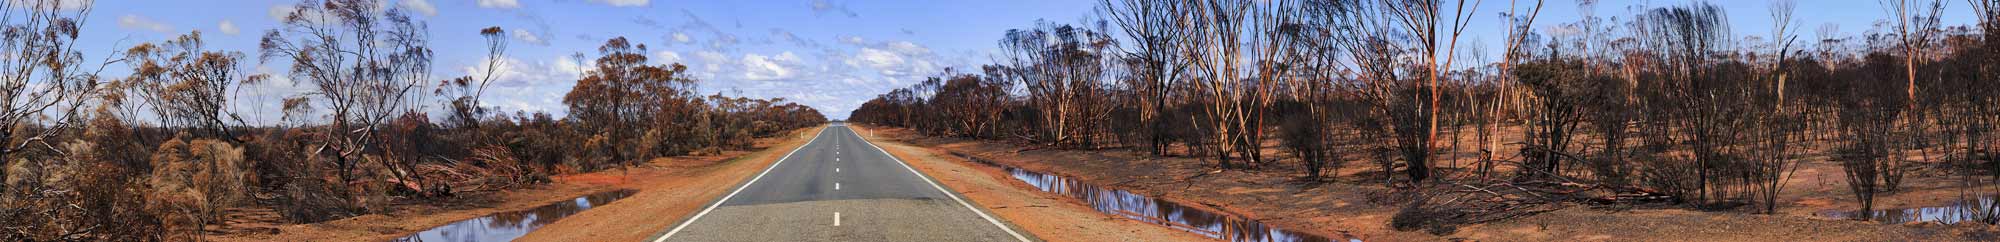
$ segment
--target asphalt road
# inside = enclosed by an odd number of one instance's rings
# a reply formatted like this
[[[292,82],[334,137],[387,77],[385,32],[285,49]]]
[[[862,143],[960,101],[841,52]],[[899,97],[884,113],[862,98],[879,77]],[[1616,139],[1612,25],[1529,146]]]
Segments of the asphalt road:
[[[1027,236],[940,186],[868,142],[842,124],[836,123],[817,134],[808,144],[798,148],[729,194],[657,237],[654,242],[665,241],[1033,241]]]

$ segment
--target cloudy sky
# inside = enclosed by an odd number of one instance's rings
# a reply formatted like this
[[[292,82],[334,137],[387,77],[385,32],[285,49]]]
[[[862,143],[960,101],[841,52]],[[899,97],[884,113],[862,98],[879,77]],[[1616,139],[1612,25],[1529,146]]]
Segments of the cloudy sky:
[[[477,32],[487,26],[501,26],[509,31],[513,41],[487,102],[506,110],[564,112],[560,99],[573,86],[579,67],[569,56],[581,52],[595,59],[597,47],[609,38],[621,36],[648,46],[655,63],[683,63],[700,82],[701,92],[764,98],[779,97],[813,106],[832,117],[842,117],[866,99],[950,67],[974,67],[989,60],[987,53],[1006,29],[1029,26],[1037,19],[1075,21],[1091,11],[1092,1],[1060,0],[1006,1],[850,1],[826,0],[716,1],[623,0],[390,0],[386,3],[418,14],[429,23],[437,59],[434,76],[439,79],[482,73],[484,44]],[[99,0],[87,20],[82,42],[87,55],[97,59],[138,43],[158,41],[200,30],[212,49],[241,51],[255,57],[258,37],[275,26],[296,1],[209,0],[197,1]],[[249,119],[276,120],[276,100],[302,88],[281,80],[262,87],[250,87],[246,99],[256,100],[241,108]],[[282,76],[283,62],[244,68]],[[104,73],[121,77],[129,67],[113,64]]]
[[[685,63],[700,81],[702,92],[763,98],[779,97],[813,106],[831,117],[842,118],[864,101],[893,88],[902,87],[947,68],[972,68],[990,61],[998,39],[1006,29],[1031,27],[1037,19],[1073,23],[1092,13],[1097,0],[1005,0],[983,1],[891,0],[759,0],[721,1],[671,0],[384,0],[386,4],[412,11],[428,21],[437,58],[434,76],[439,79],[483,73],[483,45],[477,30],[493,25],[509,30],[512,40],[509,55],[486,102],[504,109],[563,113],[560,97],[571,88],[580,68],[569,56],[580,52],[595,57],[595,48],[611,37],[623,36],[648,46],[654,63]],[[253,57],[260,34],[273,28],[296,0],[99,0],[87,20],[82,42],[87,55],[98,58],[143,42],[159,41],[192,31],[202,31],[213,49],[241,51]],[[1855,35],[1872,30],[1884,14],[1875,0],[1810,0],[1798,2],[1800,26],[1808,39],[1823,25],[1837,25],[1840,34]],[[1504,37],[1498,19],[1511,1],[1484,0],[1464,41],[1495,51]],[[243,112],[252,120],[276,120],[276,100],[304,88],[282,80],[247,89]],[[1746,36],[1768,33],[1767,1],[1717,1],[1729,11],[1737,35]],[[1562,23],[1575,21],[1583,11],[1571,0],[1551,0],[1544,9],[1540,29],[1559,28]],[[1687,1],[1602,1],[1590,10],[1601,16],[1626,18],[1636,7],[1681,4]],[[1963,24],[1967,11],[1963,7],[1947,9],[1947,25]],[[244,68],[281,77],[285,66],[268,64]],[[105,73],[120,77],[130,67],[111,65]]]

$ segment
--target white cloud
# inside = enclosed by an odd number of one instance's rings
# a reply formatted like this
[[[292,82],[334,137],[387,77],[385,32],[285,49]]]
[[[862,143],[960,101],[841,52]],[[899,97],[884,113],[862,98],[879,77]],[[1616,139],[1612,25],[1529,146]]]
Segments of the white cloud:
[[[518,8],[521,6],[517,0],[478,0],[477,3],[478,6],[484,8]]]
[[[511,30],[510,35],[514,38],[523,42],[535,45],[544,46],[550,45],[545,39],[527,30],[521,29]]]
[[[902,56],[888,51],[874,48],[864,47],[858,51],[856,57],[849,60],[849,64],[865,67],[880,69],[887,69],[902,65],[906,62]]]
[[[554,61],[553,65],[557,73],[566,75],[569,78],[576,78],[581,76],[587,70],[596,68],[594,63],[588,60],[580,60],[572,59],[571,56],[561,56]]]
[[[729,59],[727,56],[719,52],[708,50],[701,50],[694,53],[697,60],[705,62],[725,62]]]
[[[784,62],[798,62],[800,61],[797,55],[789,51],[785,51],[774,57],[774,60]]]
[[[679,63],[683,60],[679,53],[672,51],[663,50],[655,52],[651,58],[651,61],[662,64],[673,63]]]
[[[792,77],[794,71],[790,68],[765,56],[754,54],[746,54],[742,59],[743,69],[742,76],[745,80],[758,81],[766,81],[783,79]],[[790,58],[796,61],[796,56]],[[785,59],[783,56],[778,59]]]
[[[493,83],[499,86],[514,87],[521,87],[565,81],[574,81],[572,76],[561,75],[560,64],[541,62],[529,62],[511,58],[501,58],[497,65],[492,65]],[[476,79],[483,78],[488,74],[487,69],[490,64],[488,60],[482,60],[474,65],[462,67],[461,70],[466,76],[470,76]]]
[[[688,34],[680,32],[675,32],[677,33],[673,33],[672,38],[674,41],[682,43],[686,43],[691,41],[691,37]]]
[[[271,76],[260,83],[267,85],[292,87],[300,85],[288,76],[285,71],[265,65],[258,65],[255,68],[257,74],[263,74]]]
[[[901,53],[915,55],[929,54],[931,51],[927,48],[909,41],[895,41],[884,44],[888,49]]]
[[[399,3],[399,7],[422,14],[425,16],[437,16],[437,11],[436,7],[426,0],[404,0]]]
[[[850,77],[846,78],[843,78],[839,80],[842,83],[849,85],[860,85],[869,83],[869,81],[863,79],[857,78]]]
[[[485,106],[506,112],[522,111],[531,112],[547,112],[557,115],[561,115],[566,106],[560,102],[563,95],[566,95],[575,83],[577,76],[584,68],[567,56],[550,60],[536,61],[507,58],[502,59],[493,69],[493,82],[486,95],[482,99]],[[460,70],[468,76],[479,78],[486,76],[487,61],[483,61],[471,66],[464,66]]]
[[[591,0],[594,2],[598,2],[617,7],[642,7],[650,5],[651,0]]]
[[[121,28],[136,30],[145,30],[165,33],[169,33],[173,32],[173,28],[163,23],[156,22],[148,18],[141,16],[128,14],[120,17],[118,23]]]
[[[237,35],[242,31],[231,21],[227,20],[223,20],[218,23],[218,30],[223,33],[229,35]]]
[[[841,61],[849,59],[846,55],[835,54],[831,57],[824,55],[811,56],[810,58],[831,58],[835,61],[817,61],[791,51],[756,53],[740,53],[723,50],[698,49],[680,53],[686,59],[690,76],[702,81],[700,93],[715,93],[752,98],[783,98],[788,101],[808,105],[825,112],[830,116],[842,115],[880,92],[900,85],[881,77],[867,76],[856,76],[855,69]],[[655,52],[653,56],[661,56],[663,52]]]
[[[864,46],[843,62],[851,66],[875,70],[880,75],[889,79],[885,80],[892,83],[902,81],[898,79],[908,78],[935,72],[941,70],[940,57],[924,46],[909,41],[892,41]]]
[[[684,65],[690,66],[690,74],[695,77],[704,80],[716,80],[719,73],[725,73],[725,68],[732,68],[737,66],[731,64],[732,60],[727,55],[717,51],[711,50],[699,50],[692,53],[693,59],[684,61]]]

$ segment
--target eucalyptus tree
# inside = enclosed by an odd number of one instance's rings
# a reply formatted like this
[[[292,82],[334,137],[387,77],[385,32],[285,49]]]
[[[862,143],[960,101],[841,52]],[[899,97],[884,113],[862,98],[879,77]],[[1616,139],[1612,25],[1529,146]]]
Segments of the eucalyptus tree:
[[[356,179],[354,170],[368,152],[380,153],[383,149],[369,149],[380,142],[380,132],[385,121],[410,111],[411,91],[429,81],[434,54],[428,45],[428,25],[401,9],[387,9],[371,0],[305,0],[287,12],[277,28],[265,33],[260,44],[261,62],[282,61],[290,65],[290,78],[309,85],[309,91],[296,98],[327,106],[330,120],[326,127],[328,134],[319,139],[310,154],[330,160],[342,181],[350,182]],[[382,161],[398,179],[407,180],[411,167],[396,162]],[[371,154],[375,157],[387,157],[382,154]]]

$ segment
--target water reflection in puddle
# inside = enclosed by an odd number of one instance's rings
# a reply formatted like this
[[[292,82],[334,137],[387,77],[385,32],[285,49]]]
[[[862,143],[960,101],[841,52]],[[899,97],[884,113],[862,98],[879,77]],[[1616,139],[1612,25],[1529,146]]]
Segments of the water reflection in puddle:
[[[978,162],[1003,168],[1013,177],[1046,192],[1061,194],[1082,200],[1098,211],[1127,218],[1165,226],[1223,240],[1241,242],[1323,242],[1338,241],[1361,242],[1358,238],[1347,236],[1339,240],[1277,228],[1239,217],[1210,212],[1159,199],[1152,198],[1122,190],[1108,189],[1065,177],[1032,171],[990,162],[972,157],[964,157]]]
[[[1980,222],[1991,223],[2000,222],[2000,207],[1996,207],[1996,201],[1994,197],[1984,197],[1967,201],[1959,201],[1946,206],[1927,207],[1896,209],[1886,209],[1871,211],[1872,219],[1883,223],[1898,224],[1916,222],[1936,222],[1946,224],[1952,224],[1962,222]],[[1819,214],[1825,217],[1849,219],[1860,217],[1861,213],[1853,211],[1824,211]]]
[[[523,236],[537,228],[554,222],[562,218],[579,213],[584,210],[604,205],[632,195],[638,191],[627,189],[590,194],[569,201],[555,203],[524,210],[498,213],[482,217],[464,220],[426,230],[407,237],[400,238],[394,241],[508,241]]]

